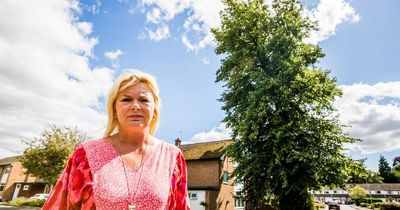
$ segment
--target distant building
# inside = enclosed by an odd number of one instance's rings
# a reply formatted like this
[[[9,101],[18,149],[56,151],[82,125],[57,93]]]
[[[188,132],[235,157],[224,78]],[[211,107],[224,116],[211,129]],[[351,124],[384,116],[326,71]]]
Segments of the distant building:
[[[174,142],[182,151],[186,160],[188,173],[188,186],[191,209],[194,210],[235,209],[244,209],[244,203],[240,200],[235,198],[235,192],[240,190],[240,186],[235,186],[233,180],[228,178],[234,169],[234,165],[230,158],[224,155],[227,146],[233,143],[233,140],[216,141],[192,144],[181,145],[179,138]]]
[[[0,159],[0,201],[9,201],[19,197],[30,197],[35,194],[40,193],[50,193],[50,185],[43,180],[33,176],[29,174],[25,174],[26,170],[22,166],[18,159],[18,158],[22,156],[14,156]]]
[[[359,184],[348,184],[346,189],[349,189],[356,185],[360,186],[368,191],[367,197],[378,198],[382,199],[382,201],[386,201],[386,199],[390,197],[394,199],[395,201],[400,202],[400,183],[387,183],[377,184],[373,183],[369,184],[365,183]],[[313,191],[314,198],[318,200],[323,202],[330,201],[338,201],[339,203],[343,203],[349,199],[349,193],[347,190],[339,188],[333,189],[325,188],[320,191]]]

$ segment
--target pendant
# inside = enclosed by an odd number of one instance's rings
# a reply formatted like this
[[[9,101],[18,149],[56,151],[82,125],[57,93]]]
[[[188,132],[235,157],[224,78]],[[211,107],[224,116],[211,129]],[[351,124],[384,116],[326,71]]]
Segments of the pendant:
[[[135,210],[136,206],[135,208],[135,205],[131,204],[133,205],[128,205],[128,209],[131,210]]]

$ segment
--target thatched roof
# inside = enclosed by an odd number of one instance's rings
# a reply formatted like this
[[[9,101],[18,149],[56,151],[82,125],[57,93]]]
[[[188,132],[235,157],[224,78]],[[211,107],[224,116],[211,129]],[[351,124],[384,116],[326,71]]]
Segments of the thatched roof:
[[[6,165],[11,164],[20,160],[17,159],[23,156],[19,155],[17,156],[13,156],[0,159],[0,165]]]
[[[199,143],[192,144],[188,144],[180,145],[179,147],[182,151],[186,160],[196,160],[213,159],[217,159],[221,157],[225,152],[226,147],[234,142],[232,141],[234,140],[224,140],[220,141],[215,141]]]

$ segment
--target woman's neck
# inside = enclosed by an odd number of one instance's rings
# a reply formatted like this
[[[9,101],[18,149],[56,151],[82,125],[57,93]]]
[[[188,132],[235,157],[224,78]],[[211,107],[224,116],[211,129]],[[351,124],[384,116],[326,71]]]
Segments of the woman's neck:
[[[127,146],[136,148],[137,147],[143,147],[144,145],[149,143],[150,139],[150,134],[147,132],[126,132],[120,131],[120,132],[116,134],[116,141],[120,142],[119,143],[119,144]]]

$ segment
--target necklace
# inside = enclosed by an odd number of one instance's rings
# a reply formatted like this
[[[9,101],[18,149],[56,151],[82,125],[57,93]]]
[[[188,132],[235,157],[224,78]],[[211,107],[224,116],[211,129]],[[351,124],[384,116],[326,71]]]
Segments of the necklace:
[[[134,192],[133,196],[131,196],[128,179],[126,171],[126,167],[122,155],[120,155],[122,164],[123,166],[126,183],[128,194],[128,196],[130,200],[130,204],[128,205],[128,209],[131,210],[135,210],[136,208],[135,204],[134,204],[136,193],[137,192],[141,177],[143,169],[142,169],[144,157],[147,147],[147,142],[146,140],[144,150],[142,154],[140,164],[138,170],[140,170],[139,175],[139,177],[137,181],[136,188]],[[119,141],[119,145],[121,149],[120,143]]]

